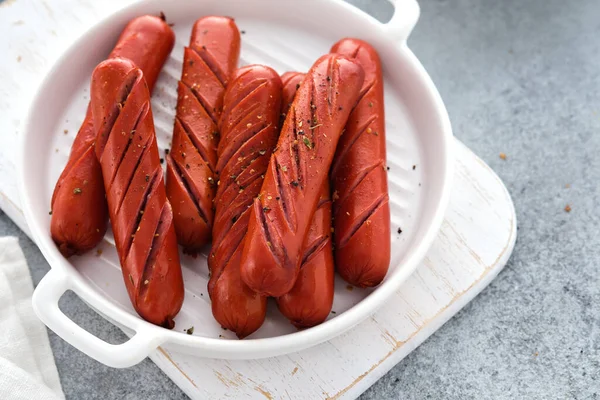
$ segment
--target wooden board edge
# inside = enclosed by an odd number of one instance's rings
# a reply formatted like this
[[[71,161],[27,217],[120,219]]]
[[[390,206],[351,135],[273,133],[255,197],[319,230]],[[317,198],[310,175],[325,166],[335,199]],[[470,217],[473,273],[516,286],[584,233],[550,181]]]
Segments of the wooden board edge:
[[[326,398],[326,400],[338,400],[355,399],[365,391],[447,322],[489,285],[506,265],[515,246],[517,235],[517,219],[513,201],[505,185],[495,172],[463,143],[456,139],[456,143],[472,154],[480,165],[490,172],[497,182],[502,188],[511,213],[510,232],[507,242],[493,263],[486,267],[483,273],[466,289],[456,294],[454,298],[433,317],[428,320],[424,325],[407,340],[398,344],[380,360],[371,366],[366,372],[359,376],[350,384],[333,395]],[[159,351],[152,353],[150,357],[169,377],[173,374],[182,374],[186,381],[177,380],[179,386],[189,397],[194,398],[197,394],[198,386],[183,370],[172,357],[169,351],[159,347]]]
[[[331,400],[354,399],[364,392],[398,363],[420,345],[454,316],[465,306],[487,287],[497,276],[507,263],[514,248],[516,241],[516,227],[511,236],[510,241],[505,248],[501,256],[494,265],[488,267],[482,275],[467,289],[455,296],[452,302],[447,305],[406,341],[396,348],[395,348],[366,372],[364,376],[360,376],[348,386],[326,400]],[[362,385],[357,385],[361,380],[365,380]]]

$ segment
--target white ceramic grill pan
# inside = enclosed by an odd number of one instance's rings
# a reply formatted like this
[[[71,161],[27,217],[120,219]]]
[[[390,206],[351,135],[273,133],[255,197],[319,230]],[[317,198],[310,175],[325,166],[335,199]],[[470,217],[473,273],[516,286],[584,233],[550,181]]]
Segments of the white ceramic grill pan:
[[[275,356],[304,349],[335,337],[367,318],[396,291],[422,260],[439,230],[448,201],[451,182],[453,140],[447,113],[438,93],[426,72],[405,42],[418,18],[419,10],[416,0],[396,0],[394,17],[385,25],[341,0],[195,0],[150,0],[132,5],[106,18],[77,40],[59,59],[46,77],[32,103],[21,134],[20,194],[28,225],[36,242],[52,268],[36,289],[33,300],[37,314],[49,328],[81,351],[109,366],[126,367],[138,363],[159,346],[207,357],[230,359],[249,359]],[[305,71],[339,39],[350,36],[367,40],[378,50],[384,67],[387,141],[392,237],[392,255],[390,269],[382,285],[372,290],[350,289],[338,276],[332,315],[324,324],[298,332],[270,303],[266,321],[262,328],[244,340],[237,340],[231,332],[222,330],[212,316],[206,287],[208,276],[205,256],[194,259],[184,256],[182,260],[186,291],[184,304],[173,330],[157,327],[141,319],[132,308],[125,289],[112,237],[109,232],[97,251],[81,257],[64,258],[51,240],[49,208],[53,188],[67,160],[71,144],[82,120],[89,100],[89,83],[92,70],[110,51],[122,29],[130,19],[145,14],[164,12],[177,35],[176,45],[159,78],[152,102],[161,157],[170,142],[176,101],[176,84],[181,74],[183,47],[188,43],[193,21],[204,15],[234,16],[242,34],[241,64],[264,63],[282,73],[289,70]],[[133,336],[123,344],[109,344],[81,328],[60,311],[57,301],[70,289],[98,312]],[[184,330],[193,326],[195,332],[189,336]]]

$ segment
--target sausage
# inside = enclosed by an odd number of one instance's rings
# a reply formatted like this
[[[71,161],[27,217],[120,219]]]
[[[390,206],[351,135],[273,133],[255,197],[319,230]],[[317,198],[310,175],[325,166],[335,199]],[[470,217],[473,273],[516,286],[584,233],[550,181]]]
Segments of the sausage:
[[[145,15],[134,19],[130,21],[120,36],[115,47],[108,58],[126,58],[132,61],[135,65],[141,69],[150,92],[152,92],[159,75],[166,60],[169,56],[173,48],[175,40],[175,34],[163,18],[149,15]]]
[[[97,139],[95,147],[97,157],[101,166],[111,224],[126,286],[130,299],[136,311],[147,321],[171,329],[174,325],[174,318],[181,308],[184,297],[184,288],[171,207],[167,201],[152,116],[149,91],[141,70],[128,59],[110,59],[99,64],[93,72],[91,87],[91,105]]]
[[[296,327],[301,328],[311,327],[322,323],[330,313],[333,302],[334,292],[334,266],[331,235],[331,206],[329,182],[326,178],[320,193],[318,205],[313,217],[305,245],[299,274],[295,284],[291,291],[277,299],[278,308]],[[286,115],[305,74],[298,72],[287,72],[282,75],[283,91],[282,115]]]
[[[81,254],[95,247],[104,237],[107,227],[108,213],[100,166],[96,157],[93,145],[96,139],[91,109],[88,105],[85,118],[73,143],[68,162],[57,182],[51,201],[51,236],[65,258],[75,254]],[[131,20],[121,34],[109,58],[120,57],[128,58],[141,68],[145,75],[148,86],[152,90],[162,66],[173,48],[175,37],[173,31],[161,18],[147,15]]]
[[[321,323],[328,317],[332,307],[334,295],[334,273],[335,267],[333,258],[331,234],[331,203],[328,179],[320,191],[319,201],[311,222],[307,239],[303,251],[301,267],[295,284],[290,291],[277,299],[278,307],[282,314],[288,318],[295,327],[302,328],[312,327]]]
[[[211,274],[208,286],[214,317],[222,326],[235,332],[239,338],[244,338],[258,329],[264,321],[266,312],[266,297],[252,291],[240,279],[240,259],[253,199],[258,196],[270,156],[279,136],[279,123],[282,89],[281,79],[277,73],[269,67],[257,65],[239,68],[232,78],[225,93],[223,111],[220,122],[221,139],[218,148],[217,169],[221,172],[215,200],[216,211],[213,232],[213,246],[208,258],[208,262]]]
[[[384,278],[390,265],[390,215],[386,165],[385,125],[382,70],[378,53],[367,43],[357,39],[343,39],[334,45],[330,51],[351,57],[361,64],[365,72],[365,80],[361,89],[361,97],[348,119],[346,130],[339,143],[331,170],[331,178],[334,191],[333,198],[333,206],[335,237],[335,256],[337,271],[350,284],[361,287],[370,287],[378,285]]]
[[[282,97],[283,101],[281,114],[284,119],[294,99],[296,93],[303,79],[304,79],[305,73],[299,72],[285,72],[281,77],[282,82],[283,86],[283,92]]]
[[[240,33],[232,18],[211,16],[198,19],[193,26],[189,47],[185,47],[182,73],[182,77],[178,85],[178,97],[171,150],[167,158],[167,196],[173,207],[175,227],[179,244],[183,246],[185,252],[195,254],[209,241],[213,224],[213,200],[216,189],[218,126],[225,88],[237,65],[240,51]]]
[[[328,177],[328,173],[339,137],[352,108],[357,101],[364,74],[361,67],[356,62],[335,54],[328,54],[318,59],[306,76],[297,92],[284,124],[276,148],[271,157],[259,199],[254,200],[241,260],[241,275],[244,282],[253,290],[261,294],[278,297],[290,291],[296,282],[302,258],[303,245],[307,235],[312,217],[316,209],[322,187]]]

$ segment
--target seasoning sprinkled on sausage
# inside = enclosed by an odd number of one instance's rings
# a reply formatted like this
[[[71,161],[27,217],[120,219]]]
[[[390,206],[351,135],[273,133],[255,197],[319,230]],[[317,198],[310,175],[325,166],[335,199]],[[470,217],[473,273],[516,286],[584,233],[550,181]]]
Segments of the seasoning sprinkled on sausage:
[[[262,325],[266,311],[266,297],[254,292],[243,283],[240,276],[240,260],[253,199],[260,195],[260,191],[268,163],[279,134],[278,124],[281,99],[281,80],[277,73],[269,67],[258,65],[251,65],[239,69],[232,78],[225,93],[223,111],[220,122],[221,140],[219,144],[217,168],[221,173],[214,204],[216,208],[213,230],[213,245],[208,260],[211,275],[208,286],[214,318],[223,326],[233,331],[241,338],[248,336]],[[246,121],[257,121],[249,128]],[[264,210],[268,213],[269,206],[265,205]]]
[[[282,296],[293,288],[300,269],[304,241],[308,233],[312,217],[317,207],[320,194],[327,175],[342,129],[346,122],[351,108],[357,101],[364,74],[359,65],[345,57],[329,54],[318,59],[304,79],[287,114],[277,146],[270,160],[261,192],[281,197],[280,201],[269,204],[264,196],[254,200],[241,262],[241,277],[250,288],[259,293],[276,297]],[[323,125],[304,133],[314,148],[299,145],[300,121],[316,121]],[[272,209],[267,213],[262,210],[267,205]],[[287,172],[279,167],[286,166]],[[332,79],[327,82],[327,75]],[[344,110],[338,111],[340,105]]]
[[[381,282],[387,273],[390,261],[390,244],[391,240],[389,203],[386,166],[385,125],[382,70],[377,52],[366,42],[356,39],[343,39],[332,47],[331,52],[345,55],[354,59],[362,66],[365,72],[365,78],[361,91],[360,98],[349,116],[344,133],[338,145],[331,171],[331,180],[333,188],[338,197],[333,204],[335,235],[335,257],[337,270],[344,279],[351,284],[360,287],[376,286]]]
[[[218,170],[217,163],[217,150],[219,138],[218,123],[222,109],[225,89],[238,62],[240,50],[240,34],[233,18],[210,16],[196,20],[193,28],[189,46],[185,48],[182,75],[178,85],[178,96],[171,151],[167,155],[167,195],[174,209],[174,220],[178,241],[187,253],[196,254],[210,239],[214,216],[213,207]]]

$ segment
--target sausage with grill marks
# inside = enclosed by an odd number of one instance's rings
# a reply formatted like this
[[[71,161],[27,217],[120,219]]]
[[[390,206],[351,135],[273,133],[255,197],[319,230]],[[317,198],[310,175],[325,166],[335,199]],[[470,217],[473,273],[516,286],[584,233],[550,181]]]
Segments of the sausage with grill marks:
[[[65,258],[75,254],[81,254],[93,248],[102,240],[107,228],[108,213],[101,171],[93,146],[96,139],[91,108],[88,106],[85,118],[73,143],[68,162],[57,182],[51,201],[51,236]],[[130,59],[144,72],[148,86],[151,92],[162,67],[173,47],[175,38],[172,30],[164,20],[154,16],[146,15],[134,19],[125,27],[109,57],[122,57]]]
[[[290,291],[277,299],[279,309],[291,322],[295,326],[299,328],[311,327],[322,323],[328,316],[331,311],[334,295],[334,275],[335,267],[333,258],[331,232],[331,204],[329,183],[327,180],[321,190],[317,208],[313,216],[303,253],[302,262],[298,276],[294,286]]]
[[[356,103],[363,82],[364,74],[360,65],[343,56],[328,54],[318,59],[304,79],[287,114],[276,149],[271,157],[259,199],[254,201],[242,254],[241,275],[244,282],[257,293],[278,297],[290,291],[296,282],[302,259],[302,252],[313,215],[316,209],[322,188],[326,180],[338,140],[352,108]]]
[[[298,277],[292,290],[277,299],[279,309],[297,328],[304,328],[318,325],[326,319],[331,310],[334,294],[334,266],[331,235],[331,205],[329,183],[327,179],[322,187],[317,208],[313,216],[312,221],[304,248],[302,263]],[[305,74],[298,72],[287,72],[282,75],[283,87],[283,94],[282,115],[286,114],[303,79]]]
[[[263,323],[266,311],[266,297],[254,292],[243,283],[240,277],[240,259],[253,199],[258,196],[271,153],[277,142],[279,131],[279,119],[282,89],[281,78],[271,68],[259,65],[241,67],[233,76],[225,93],[223,111],[220,123],[221,138],[219,143],[217,169],[221,172],[215,200],[216,211],[213,232],[213,245],[208,260],[211,275],[208,286],[214,318],[224,327],[233,331],[242,339],[257,330]]]
[[[378,285],[384,278],[388,270],[390,261],[390,215],[386,165],[385,127],[382,68],[378,54],[368,43],[357,39],[343,39],[332,47],[331,52],[345,55],[354,59],[362,66],[365,72],[365,80],[361,89],[360,99],[349,117],[344,134],[340,140],[331,170],[331,180],[334,191],[333,198],[333,206],[335,235],[335,256],[337,272],[348,282],[359,287],[370,287]]]
[[[163,171],[160,163],[150,103],[149,91],[141,70],[127,59],[110,59],[99,64],[93,72],[91,87],[91,105],[97,139],[95,149],[101,167],[111,223],[125,283],[131,301],[138,314],[148,321],[167,328],[173,328],[175,316],[181,308],[184,296],[184,289],[171,207],[166,197],[163,179]]]
[[[197,20],[193,27],[189,47],[185,47],[182,75],[178,85],[178,98],[171,151],[167,157],[167,195],[174,211],[174,220],[178,241],[188,253],[194,254],[209,241],[213,224],[213,201],[216,189],[217,176],[217,149],[219,138],[218,123],[222,109],[224,92],[228,81],[236,68],[240,51],[240,33],[233,19],[225,17],[208,16]]]
[[[282,82],[283,86],[283,92],[282,97],[283,101],[282,106],[282,112],[281,114],[284,120],[294,99],[296,93],[301,83],[305,76],[305,73],[299,72],[285,72],[281,77]]]

